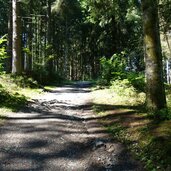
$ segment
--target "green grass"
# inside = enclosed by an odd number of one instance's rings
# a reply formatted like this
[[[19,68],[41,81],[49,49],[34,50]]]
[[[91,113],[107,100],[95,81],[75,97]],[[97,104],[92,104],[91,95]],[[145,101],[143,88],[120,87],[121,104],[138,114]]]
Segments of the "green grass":
[[[0,90],[0,107],[4,107],[9,108],[13,111],[17,111],[18,110],[27,103],[27,98],[23,95],[16,92],[17,93],[14,93],[8,92],[3,89],[4,90]]]
[[[5,113],[10,112],[16,112],[27,104],[28,100],[39,95],[42,91],[43,90],[37,87],[39,87],[36,83],[35,81],[30,78],[22,77],[23,76],[18,77],[9,75],[2,74],[4,75],[0,75],[0,117],[1,115],[0,119],[1,121],[4,117],[5,119]]]
[[[118,141],[125,143],[132,152],[134,156],[143,162],[146,169],[150,171],[170,171],[171,169],[171,120],[156,121],[148,116],[149,115],[144,108],[145,94],[137,92],[137,96],[127,94],[127,96],[123,93],[116,93],[113,88],[111,89],[107,89],[97,90],[92,93],[94,100],[94,105],[93,109],[98,115],[99,122],[101,122],[108,131],[112,134],[114,138],[118,139]],[[168,105],[171,109],[171,97],[170,93],[167,93]]]
[[[44,86],[44,91],[50,92],[55,90],[56,88],[56,86]]]

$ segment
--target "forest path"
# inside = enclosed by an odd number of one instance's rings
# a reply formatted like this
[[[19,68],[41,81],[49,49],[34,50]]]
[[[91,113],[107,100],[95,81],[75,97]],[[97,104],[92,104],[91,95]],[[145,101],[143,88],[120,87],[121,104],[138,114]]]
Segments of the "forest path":
[[[9,114],[7,121],[4,125],[0,127],[0,170],[3,171],[135,171],[135,170],[139,171],[143,170],[138,162],[132,159],[131,155],[127,151],[122,144],[113,140],[98,123],[91,109],[91,93],[87,83],[79,83],[74,86],[66,86],[58,88],[52,92],[48,92],[37,100],[30,104],[25,108],[19,112]]]

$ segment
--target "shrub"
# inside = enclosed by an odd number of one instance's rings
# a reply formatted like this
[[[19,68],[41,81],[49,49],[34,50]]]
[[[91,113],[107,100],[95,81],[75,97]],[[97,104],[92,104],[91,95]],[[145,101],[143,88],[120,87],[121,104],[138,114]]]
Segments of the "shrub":
[[[137,90],[141,92],[143,91],[144,93],[145,89],[145,80],[144,73],[140,73],[127,71],[125,70],[126,66],[126,59],[124,51],[119,54],[114,54],[110,59],[104,58],[106,57],[101,58],[100,62],[101,66],[101,77],[97,82],[97,84],[101,86],[104,85],[109,85],[111,82],[112,80],[112,84],[116,84],[119,82],[113,83],[116,80],[123,80],[127,79],[129,83],[130,84]],[[127,82],[126,84],[128,85]]]
[[[25,75],[20,76],[12,75],[11,78],[12,78],[14,83],[18,85],[17,86],[24,88],[26,87],[33,88],[38,88],[40,86],[37,81],[36,82],[33,78],[29,77],[28,77]]]
[[[166,108],[152,112],[149,112],[148,114],[149,118],[155,119],[156,121],[163,120],[171,120],[171,109]]]
[[[111,82],[111,86],[110,88],[116,93],[121,96],[135,97],[137,95],[137,91],[136,90],[132,85],[128,79],[124,79],[122,80],[116,80]]]
[[[105,80],[109,83],[110,83],[111,79],[121,79],[125,77],[125,73],[124,72],[126,64],[126,62],[125,53],[123,52],[119,54],[115,54],[109,59],[105,58],[107,57],[103,57],[100,59],[101,69],[101,78]]]
[[[143,73],[129,72],[127,74],[127,78],[132,85],[133,85],[135,89],[141,92],[144,92],[145,90],[145,78]]]
[[[4,59],[7,58],[6,47],[5,49],[4,43],[7,41],[6,36],[6,35],[0,38],[0,72],[4,71],[4,65],[3,67]]]

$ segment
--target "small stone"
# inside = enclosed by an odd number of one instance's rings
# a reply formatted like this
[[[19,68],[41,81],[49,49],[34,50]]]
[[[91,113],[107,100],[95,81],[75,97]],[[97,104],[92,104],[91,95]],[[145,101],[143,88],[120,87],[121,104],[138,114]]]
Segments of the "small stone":
[[[116,151],[115,150],[114,145],[113,147],[112,145],[108,147],[107,151],[110,152]]]
[[[105,144],[103,141],[98,140],[96,141],[95,142],[95,147],[98,148],[106,145]]]

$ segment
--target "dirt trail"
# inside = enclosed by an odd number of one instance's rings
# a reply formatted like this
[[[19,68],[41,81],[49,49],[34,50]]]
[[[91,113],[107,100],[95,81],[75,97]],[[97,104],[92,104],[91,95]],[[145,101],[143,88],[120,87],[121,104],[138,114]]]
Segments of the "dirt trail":
[[[91,99],[91,94],[89,88],[84,88],[83,83],[78,86],[73,87],[67,86],[59,88],[52,92],[49,92],[44,95],[24,109],[17,113],[8,115],[7,123],[0,128],[0,170],[3,171],[137,171],[143,170],[138,162],[132,159],[130,155],[123,146],[123,145],[111,139],[111,137],[101,128],[92,112],[90,103]]]

